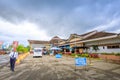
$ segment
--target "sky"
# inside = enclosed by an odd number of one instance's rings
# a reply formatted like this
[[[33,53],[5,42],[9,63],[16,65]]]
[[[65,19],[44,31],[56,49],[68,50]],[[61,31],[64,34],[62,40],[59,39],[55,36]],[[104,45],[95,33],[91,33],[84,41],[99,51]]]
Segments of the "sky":
[[[95,30],[102,31],[118,33],[120,33],[120,4],[120,0],[0,0],[0,41],[9,42],[9,43],[13,41],[20,41],[18,42],[25,45],[29,45],[28,44],[27,40],[49,40],[53,37],[55,36],[59,36],[60,38],[65,39],[69,38],[70,34],[76,33],[78,34],[82,34],[91,31]]]

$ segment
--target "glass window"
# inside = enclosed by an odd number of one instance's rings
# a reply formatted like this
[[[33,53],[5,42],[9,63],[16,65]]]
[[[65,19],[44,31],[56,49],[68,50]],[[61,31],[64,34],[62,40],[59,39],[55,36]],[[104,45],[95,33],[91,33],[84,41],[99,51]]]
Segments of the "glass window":
[[[120,48],[120,45],[110,45],[106,47],[109,49],[111,49]]]
[[[103,48],[104,49],[105,49],[104,45]]]
[[[33,51],[37,52],[41,52],[41,50],[39,49],[37,49]]]

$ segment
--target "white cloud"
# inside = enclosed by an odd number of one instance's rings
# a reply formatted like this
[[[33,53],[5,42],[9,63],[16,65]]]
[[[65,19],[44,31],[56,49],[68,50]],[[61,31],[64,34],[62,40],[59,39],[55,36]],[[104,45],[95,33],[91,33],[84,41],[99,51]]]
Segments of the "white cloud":
[[[28,21],[24,21],[24,22],[18,24],[14,24],[0,19],[0,39],[6,41],[11,41],[16,40],[22,42],[26,43],[24,42],[28,40],[28,39],[39,40],[49,40],[50,38],[47,34],[47,32],[45,30],[41,29],[40,28],[40,24],[39,26],[35,24]]]
[[[115,19],[111,21],[105,24],[104,24],[97,26],[91,30],[101,30],[99,31],[103,30],[106,30],[114,27],[118,25],[119,25],[120,19]]]
[[[120,33],[120,29],[119,29],[115,31],[112,32],[119,33]]]

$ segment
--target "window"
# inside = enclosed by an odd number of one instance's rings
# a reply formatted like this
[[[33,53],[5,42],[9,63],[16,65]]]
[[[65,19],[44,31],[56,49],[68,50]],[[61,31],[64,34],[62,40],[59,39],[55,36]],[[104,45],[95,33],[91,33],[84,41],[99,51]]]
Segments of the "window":
[[[33,51],[37,52],[41,52],[41,50],[39,49]]]
[[[103,48],[104,49],[105,49],[104,45]]]
[[[111,49],[120,48],[120,45],[110,45],[106,47],[109,49]]]

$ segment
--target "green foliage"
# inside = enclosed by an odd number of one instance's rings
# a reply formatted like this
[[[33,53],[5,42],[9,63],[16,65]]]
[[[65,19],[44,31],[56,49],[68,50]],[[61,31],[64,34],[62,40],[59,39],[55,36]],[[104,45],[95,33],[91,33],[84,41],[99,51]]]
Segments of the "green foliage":
[[[75,57],[77,56],[78,57],[89,57],[89,54],[85,53],[86,54],[72,54],[70,55]]]
[[[82,57],[89,57],[89,54],[81,54]]]
[[[30,51],[30,47],[29,46],[25,47],[23,46],[25,45],[20,44],[19,46],[18,44],[17,51],[19,53],[26,53]]]
[[[99,51],[98,45],[94,45],[92,47],[94,51],[95,49],[96,53],[98,49]]]
[[[107,55],[113,55],[120,56],[120,53],[115,53],[111,52],[113,53],[102,53],[100,54]]]
[[[25,47],[29,50],[27,51],[30,51],[30,46]]]
[[[116,53],[102,53],[100,54],[107,55],[114,55]]]
[[[77,54],[72,53],[71,56],[75,56]]]
[[[24,51],[24,53],[28,52],[28,48],[24,47],[23,53]]]
[[[120,53],[118,53],[114,55],[119,56],[120,56]]]
[[[24,46],[22,45],[18,45],[17,50],[18,53],[23,53],[24,50]]]
[[[80,57],[89,57],[89,54],[85,53],[83,54],[77,54],[79,58]]]

